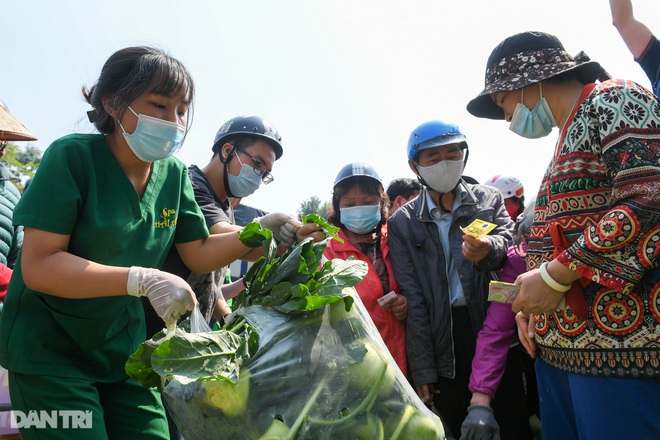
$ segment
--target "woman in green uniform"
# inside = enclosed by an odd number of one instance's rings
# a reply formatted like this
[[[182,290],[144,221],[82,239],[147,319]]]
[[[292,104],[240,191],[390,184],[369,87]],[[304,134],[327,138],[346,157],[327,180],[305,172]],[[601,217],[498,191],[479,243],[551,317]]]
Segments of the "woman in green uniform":
[[[145,338],[144,316],[139,296],[146,296],[167,325],[171,325],[196,303],[192,290],[183,279],[158,270],[173,244],[192,271],[202,273],[224,267],[250,250],[241,243],[236,233],[209,235],[203,216],[196,203],[185,164],[170,156],[180,148],[191,120],[194,86],[190,74],[180,62],[155,48],[131,47],[117,51],[106,61],[96,86],[82,92],[94,109],[89,114],[100,134],[71,134],[56,141],[46,150],[39,169],[15,211],[14,222],[25,226],[24,242],[4,306],[0,328],[0,363],[9,370],[11,400],[24,439],[168,439],[167,424],[159,394],[128,379],[123,368],[127,358]],[[281,241],[300,233],[298,222],[289,215],[276,213],[263,217],[259,222]]]

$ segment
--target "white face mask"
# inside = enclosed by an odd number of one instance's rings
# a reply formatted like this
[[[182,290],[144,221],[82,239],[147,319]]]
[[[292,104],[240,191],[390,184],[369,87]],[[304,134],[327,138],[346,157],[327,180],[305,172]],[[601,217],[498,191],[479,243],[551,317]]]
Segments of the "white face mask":
[[[460,180],[464,166],[463,158],[459,160],[443,160],[433,165],[427,167],[423,167],[418,165],[417,169],[419,174],[426,183],[431,189],[441,193],[447,193],[453,190]]]

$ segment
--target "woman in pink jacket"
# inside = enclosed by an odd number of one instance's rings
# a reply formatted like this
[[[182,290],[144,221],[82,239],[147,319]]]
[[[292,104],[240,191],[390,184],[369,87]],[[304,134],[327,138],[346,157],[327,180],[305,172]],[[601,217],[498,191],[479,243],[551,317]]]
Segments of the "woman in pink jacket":
[[[343,242],[331,239],[324,253],[327,259],[338,258],[345,259],[352,257],[366,262],[369,267],[367,275],[356,287],[358,294],[391,354],[401,371],[407,376],[408,372],[405,345],[405,326],[404,321],[407,315],[407,299],[398,293],[398,286],[395,280],[391,266],[387,241],[387,221],[389,201],[379,176],[371,166],[365,163],[352,163],[343,167],[338,174],[334,184],[332,206],[327,220],[341,228],[339,235]],[[381,305],[378,300],[393,291],[390,301]]]
[[[473,359],[469,387],[474,399],[478,399],[477,394],[486,395],[493,400],[502,380],[507,362],[515,362],[524,364],[527,399],[527,407],[529,415],[540,416],[536,380],[532,359],[526,354],[521,346],[512,346],[516,329],[515,314],[511,308],[511,304],[496,302],[491,302],[486,318],[477,338],[475,354]],[[506,262],[498,274],[500,281],[514,283],[518,276],[526,271],[525,258],[533,215],[534,203],[530,203],[524,211],[519,208],[509,213],[515,221],[514,238],[514,244],[508,248]],[[469,430],[466,424],[462,430],[462,434],[469,439]]]

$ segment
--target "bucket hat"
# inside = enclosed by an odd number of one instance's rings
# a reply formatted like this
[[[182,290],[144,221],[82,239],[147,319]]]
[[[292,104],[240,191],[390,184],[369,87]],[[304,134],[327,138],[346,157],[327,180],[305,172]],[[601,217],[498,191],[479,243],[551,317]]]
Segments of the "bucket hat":
[[[35,136],[30,133],[28,129],[11,114],[3,102],[0,100],[0,141],[29,141],[38,140]]]
[[[599,63],[590,60],[586,57],[574,58],[566,52],[562,44],[556,36],[541,32],[524,32],[508,37],[493,50],[487,62],[485,77],[485,88],[479,95],[468,103],[467,110],[474,116],[492,119],[504,119],[504,111],[493,102],[490,95],[497,92],[517,90],[567,72],[573,71],[576,78],[581,82],[585,84],[593,82],[601,76],[601,67]]]

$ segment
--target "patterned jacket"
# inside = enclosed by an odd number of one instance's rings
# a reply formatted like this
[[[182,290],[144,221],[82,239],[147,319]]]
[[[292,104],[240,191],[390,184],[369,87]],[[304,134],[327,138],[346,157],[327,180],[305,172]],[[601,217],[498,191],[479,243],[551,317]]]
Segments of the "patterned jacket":
[[[559,261],[585,278],[583,293],[587,308],[586,322],[573,314],[570,308],[536,318],[537,341],[541,359],[562,370],[585,375],[627,377],[660,377],[660,102],[657,97],[642,87],[630,81],[612,80],[585,86],[577,106],[567,120],[571,122],[561,133],[554,156],[545,174],[537,199],[527,258],[528,270],[538,268],[542,262],[552,260],[554,246],[550,232],[561,231],[570,245],[556,257]]]

